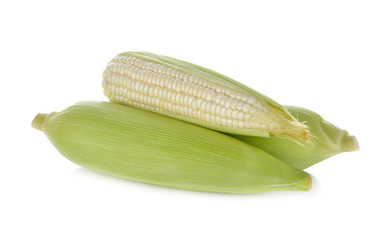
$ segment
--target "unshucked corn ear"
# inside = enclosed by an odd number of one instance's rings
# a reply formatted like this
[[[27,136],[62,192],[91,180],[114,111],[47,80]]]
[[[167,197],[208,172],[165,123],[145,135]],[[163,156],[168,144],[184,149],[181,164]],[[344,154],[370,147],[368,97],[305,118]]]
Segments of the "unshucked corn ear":
[[[305,121],[311,132],[310,139],[310,143],[307,143],[300,145],[286,139],[274,138],[267,138],[233,135],[232,136],[240,140],[263,150],[292,166],[299,169],[304,169],[313,165],[334,155],[344,152],[355,151],[359,149],[358,143],[355,137],[351,135],[345,130],[339,128],[324,119],[318,114],[310,110],[304,108],[292,106],[286,106],[293,116],[297,117],[299,121]]]
[[[267,137],[273,136],[288,138],[298,142],[308,141],[308,130],[306,126],[298,121],[283,107],[269,98],[225,76],[213,71],[187,62],[164,56],[145,52],[127,52],[118,55],[108,64],[103,74],[103,82],[104,94],[113,102],[132,106],[152,111],[222,132],[235,134]]]
[[[311,177],[306,173],[291,167],[265,152],[224,134],[171,118],[139,109],[112,103],[98,102],[81,102],[62,111],[49,114],[38,114],[33,121],[32,126],[44,132],[59,152],[78,165],[112,175],[137,181],[171,187],[194,190],[235,193],[248,193],[275,190],[309,190]]]

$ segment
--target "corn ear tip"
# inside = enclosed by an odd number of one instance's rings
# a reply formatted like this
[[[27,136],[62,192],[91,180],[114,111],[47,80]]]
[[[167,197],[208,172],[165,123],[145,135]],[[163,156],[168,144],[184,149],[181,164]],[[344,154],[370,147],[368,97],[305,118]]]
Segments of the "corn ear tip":
[[[291,135],[293,140],[301,145],[303,145],[306,143],[310,143],[311,141],[311,133],[308,126],[305,123],[307,122],[297,122],[299,121],[293,123],[295,124]],[[286,130],[288,130],[287,128]]]
[[[311,189],[312,185],[312,178],[310,174],[306,174],[307,176],[303,178],[299,181],[296,183],[295,184],[295,188],[300,191],[309,191]]]
[[[42,131],[44,130],[44,126],[47,120],[54,115],[55,115],[59,112],[53,112],[51,113],[38,113],[33,120],[31,124],[32,127],[38,130]]]
[[[349,135],[345,130],[346,134],[342,135],[339,140],[339,152],[349,152],[358,151],[360,148],[360,146],[356,137],[352,135]]]
[[[353,151],[358,151],[360,148],[360,146],[357,139],[353,134],[352,137],[351,135],[354,146]]]
[[[309,191],[312,185],[312,177],[309,175],[308,179],[307,177],[307,182],[305,186],[307,192],[308,191]]]
[[[343,152],[349,152],[358,151],[360,148],[360,146],[357,139],[354,135],[347,135],[343,137],[342,137],[340,141],[340,151]]]
[[[299,182],[298,185],[300,186],[303,191],[309,191],[311,189],[312,183],[312,179],[311,175],[308,175],[308,176]]]
[[[296,124],[296,128],[300,130],[300,131],[297,130],[289,135],[288,135],[291,140],[302,146],[305,146],[305,144],[310,144],[311,142],[311,133],[308,126],[306,125],[302,122],[298,122],[294,124]]]
[[[45,122],[48,115],[49,114],[39,113],[34,117],[34,118],[31,124],[32,127],[36,129],[41,131],[43,130],[43,126]]]

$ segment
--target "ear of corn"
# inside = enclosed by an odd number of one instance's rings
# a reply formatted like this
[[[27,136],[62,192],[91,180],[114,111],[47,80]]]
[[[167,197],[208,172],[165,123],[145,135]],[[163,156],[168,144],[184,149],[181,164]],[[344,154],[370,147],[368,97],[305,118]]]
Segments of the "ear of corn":
[[[304,108],[292,106],[286,106],[293,116],[297,117],[299,121],[305,121],[311,132],[310,141],[311,142],[300,145],[286,139],[254,137],[237,135],[231,135],[240,140],[265,151],[291,166],[300,169],[304,169],[332,156],[344,152],[355,151],[359,149],[358,143],[355,137],[350,135],[347,131],[337,127],[322,118],[321,116],[314,112]]]
[[[143,110],[112,103],[98,102],[81,102],[66,109],[61,112],[48,114],[38,114],[33,121],[32,126],[44,132],[56,148],[68,159],[81,166],[119,177],[147,183],[184,189],[234,193],[247,193],[274,190],[308,190],[310,186],[310,176],[306,173],[291,167],[263,151],[224,134],[181,121]]]
[[[103,74],[103,83],[104,93],[110,101],[148,110],[192,123],[222,132],[242,135],[259,136],[267,137],[272,136],[287,138],[299,142],[308,141],[308,130],[306,126],[298,121],[283,107],[269,98],[223,75],[208,69],[177,59],[145,52],[127,52],[118,55],[108,64]]]

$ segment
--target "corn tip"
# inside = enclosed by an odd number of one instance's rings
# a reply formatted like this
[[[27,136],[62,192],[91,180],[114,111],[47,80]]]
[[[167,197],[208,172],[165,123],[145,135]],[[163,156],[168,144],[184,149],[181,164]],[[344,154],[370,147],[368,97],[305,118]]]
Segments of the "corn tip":
[[[360,146],[356,137],[355,136],[351,136],[352,138],[352,142],[353,140],[354,147],[353,151],[358,151],[360,148]]]
[[[38,130],[42,131],[44,123],[45,122],[48,115],[49,114],[46,114],[40,113],[36,115],[31,124],[32,127]]]
[[[305,186],[306,190],[309,191],[312,185],[312,176],[311,178],[310,174],[307,180],[307,184]]]
[[[339,140],[339,149],[337,149],[341,152],[347,152],[358,151],[360,148],[360,146],[356,137],[347,133],[348,134],[343,135]]]
[[[312,178],[309,174],[308,176],[299,182],[298,185],[301,189],[301,190],[305,191],[309,191],[312,185]]]

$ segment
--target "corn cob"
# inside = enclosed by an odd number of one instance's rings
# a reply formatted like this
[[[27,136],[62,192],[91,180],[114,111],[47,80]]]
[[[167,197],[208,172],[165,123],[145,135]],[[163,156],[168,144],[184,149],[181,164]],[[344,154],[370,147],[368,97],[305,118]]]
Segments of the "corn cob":
[[[118,104],[101,102],[80,102],[58,113],[44,114],[38,114],[32,122],[33,127],[44,132],[60,153],[73,162],[81,166],[119,177],[147,183],[184,189],[233,193],[248,193],[275,190],[309,190],[311,177],[306,173],[291,167],[261,150],[221,133],[154,113],[135,108],[123,106]]]
[[[222,132],[235,134],[267,137],[274,136],[288,138],[298,142],[308,141],[308,130],[306,126],[298,121],[283,107],[269,98],[225,76],[211,70],[189,63],[169,57],[143,52],[126,52],[114,57],[107,66],[103,74],[103,83],[104,93],[110,101],[148,110],[192,123]]]
[[[300,145],[286,139],[254,137],[237,135],[231,135],[234,137],[242,141],[265,151],[291,166],[300,169],[304,169],[330,157],[343,152],[356,151],[360,148],[355,137],[350,135],[348,132],[337,127],[322,118],[321,116],[314,112],[304,108],[292,106],[285,106],[288,111],[300,121],[305,121],[311,132],[310,141],[311,142]]]

